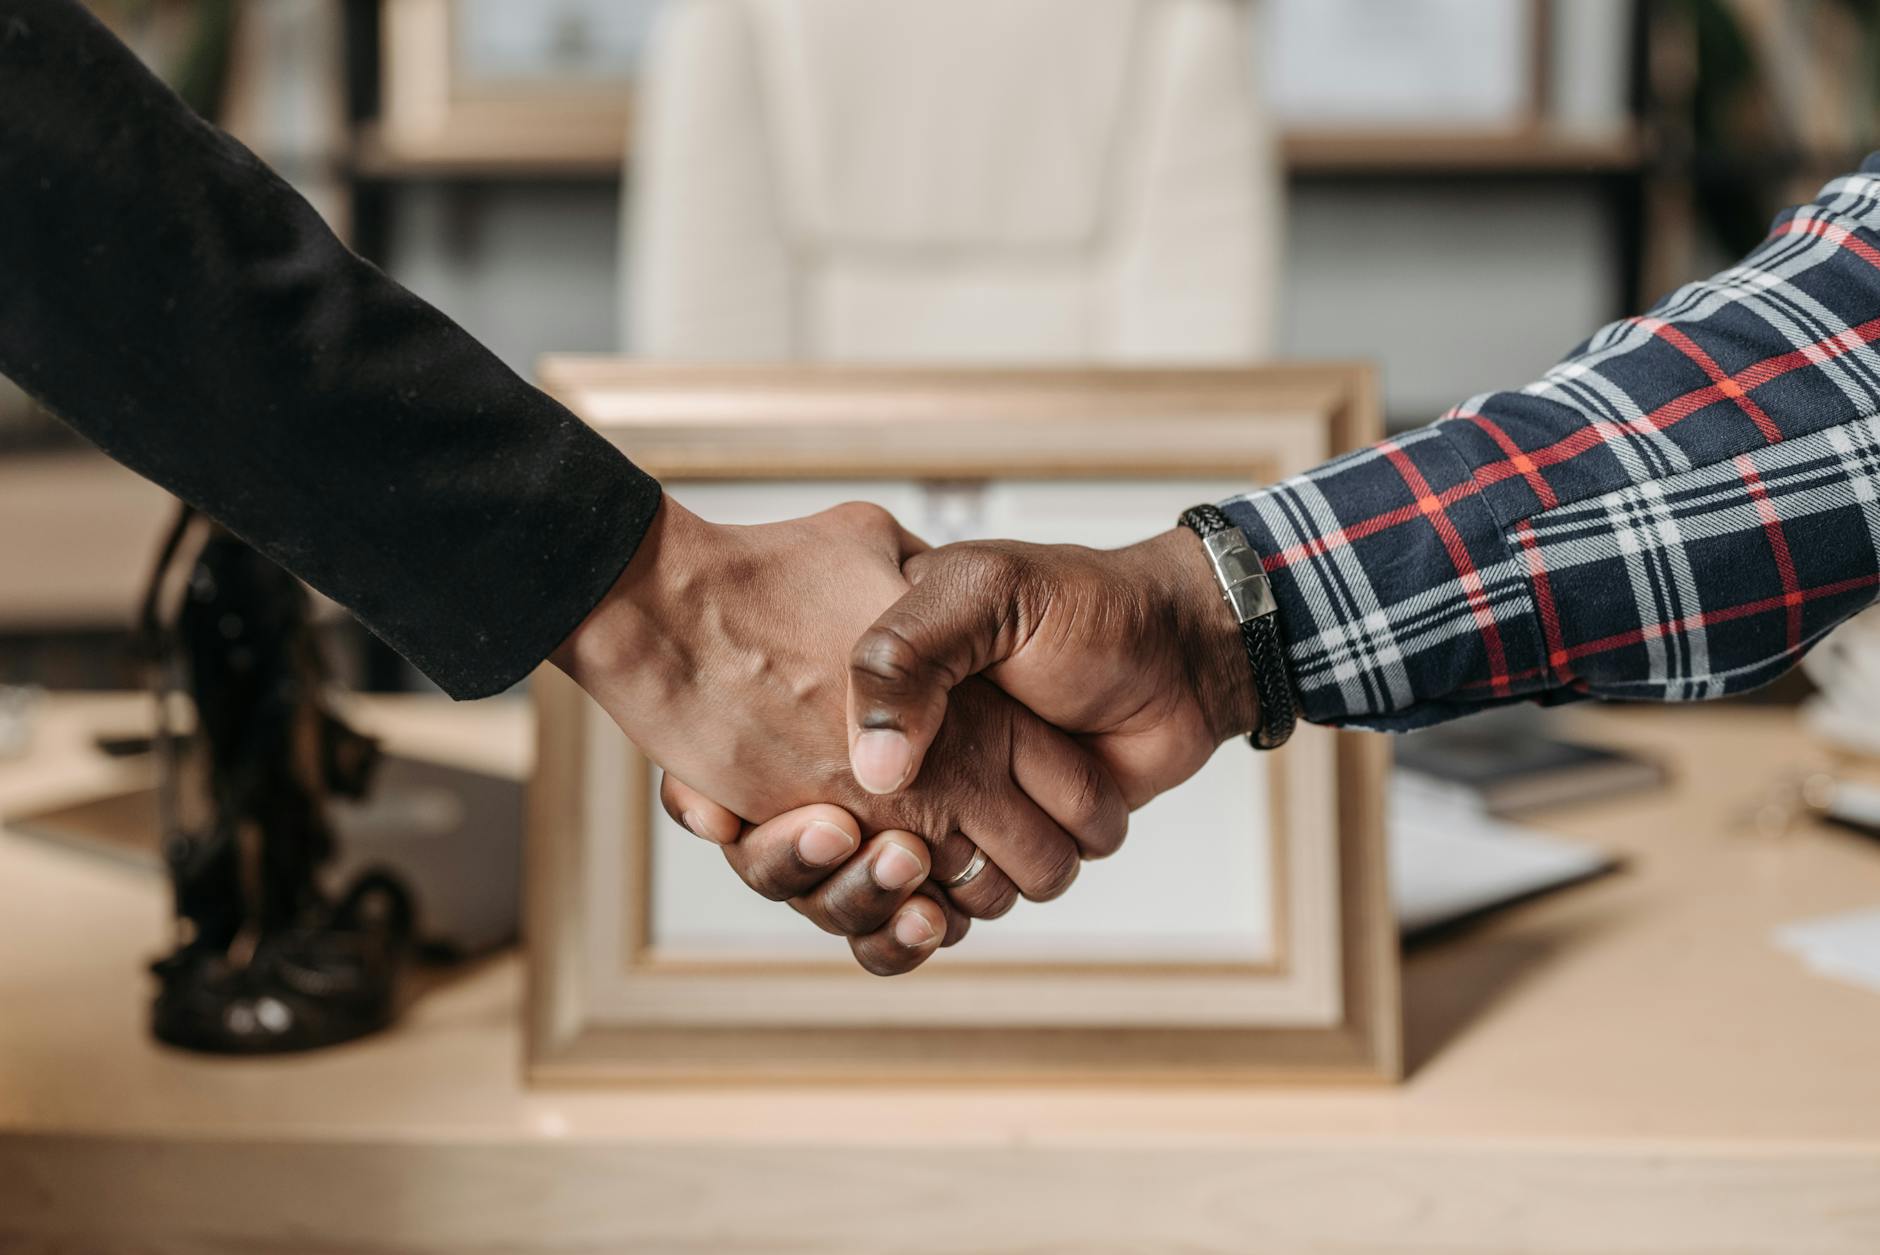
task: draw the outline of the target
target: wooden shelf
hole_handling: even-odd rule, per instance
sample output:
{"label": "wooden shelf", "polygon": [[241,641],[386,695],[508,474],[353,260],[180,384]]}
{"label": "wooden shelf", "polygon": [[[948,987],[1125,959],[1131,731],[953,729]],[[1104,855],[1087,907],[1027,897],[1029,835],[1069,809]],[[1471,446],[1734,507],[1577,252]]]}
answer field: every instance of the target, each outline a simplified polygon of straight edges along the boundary
{"label": "wooden shelf", "polygon": [[[1638,134],[1576,135],[1544,129],[1501,132],[1454,132],[1376,129],[1290,131],[1282,137],[1282,152],[1289,172],[1296,176],[1354,175],[1377,176],[1622,173],[1640,167],[1644,150]],[[402,136],[373,125],[361,131],[354,153],[354,169],[363,176],[382,179],[463,178],[479,179],[616,178],[628,153],[630,129],[625,115],[579,115],[550,126],[493,113],[476,123]]]}
{"label": "wooden shelf", "polygon": [[1608,136],[1580,136],[1542,129],[1489,133],[1372,130],[1362,131],[1293,131],[1282,137],[1286,165],[1294,175],[1572,174],[1621,173],[1641,167],[1644,147],[1634,132]]}
{"label": "wooden shelf", "polygon": [[358,176],[379,179],[471,179],[516,180],[571,178],[614,179],[621,173],[630,131],[625,115],[580,114],[545,125],[530,119],[456,125],[427,132],[404,134],[371,124],[361,130],[354,147],[351,166]]}

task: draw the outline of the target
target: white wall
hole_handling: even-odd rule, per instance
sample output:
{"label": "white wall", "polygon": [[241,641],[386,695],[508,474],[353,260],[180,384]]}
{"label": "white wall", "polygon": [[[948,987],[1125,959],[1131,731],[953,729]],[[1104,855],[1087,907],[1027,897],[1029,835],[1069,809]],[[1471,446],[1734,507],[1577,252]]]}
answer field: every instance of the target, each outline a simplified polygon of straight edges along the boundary
{"label": "white wall", "polygon": [[548,351],[615,351],[620,347],[615,292],[619,238],[618,193],[607,187],[519,184],[448,187],[415,184],[401,188],[395,196],[388,263],[393,276],[451,315],[525,377],[532,377],[536,358]]}
{"label": "white wall", "polygon": [[1288,356],[1373,358],[1383,363],[1386,412],[1394,423],[1426,421],[1478,391],[1525,384],[1610,317],[1616,284],[1611,234],[1599,195],[1592,187],[1571,182],[1414,188],[1377,183],[1295,188],[1289,212],[1286,290],[1282,297],[1281,351]]}

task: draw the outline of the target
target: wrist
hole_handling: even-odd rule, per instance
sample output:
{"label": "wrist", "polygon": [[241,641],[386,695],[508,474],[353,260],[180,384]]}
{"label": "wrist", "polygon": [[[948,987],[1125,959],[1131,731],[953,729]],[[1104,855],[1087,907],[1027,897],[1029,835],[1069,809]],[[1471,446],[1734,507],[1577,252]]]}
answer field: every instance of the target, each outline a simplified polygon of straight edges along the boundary
{"label": "wrist", "polygon": [[614,584],[549,659],[610,710],[614,704],[602,697],[627,697],[631,689],[653,684],[667,690],[690,679],[697,669],[688,622],[694,623],[708,600],[706,556],[716,543],[716,529],[666,495],[637,550]]}
{"label": "wrist", "polygon": [[1197,700],[1215,745],[1252,732],[1259,724],[1258,696],[1239,625],[1222,592],[1200,538],[1187,527],[1177,526],[1146,543],[1156,553],[1156,566],[1162,574],[1166,604]]}

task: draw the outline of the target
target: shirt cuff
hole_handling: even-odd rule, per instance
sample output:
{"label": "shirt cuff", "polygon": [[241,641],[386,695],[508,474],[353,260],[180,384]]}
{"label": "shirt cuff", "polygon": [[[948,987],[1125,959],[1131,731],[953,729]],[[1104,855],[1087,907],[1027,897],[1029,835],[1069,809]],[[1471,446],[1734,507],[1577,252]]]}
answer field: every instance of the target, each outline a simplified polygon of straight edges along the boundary
{"label": "shirt cuff", "polygon": [[1266,489],[1220,503],[1262,558],[1278,604],[1279,625],[1302,715],[1314,723],[1394,731],[1414,729],[1546,690],[1545,660],[1528,577],[1466,465],[1439,427],[1430,427],[1346,455]]}

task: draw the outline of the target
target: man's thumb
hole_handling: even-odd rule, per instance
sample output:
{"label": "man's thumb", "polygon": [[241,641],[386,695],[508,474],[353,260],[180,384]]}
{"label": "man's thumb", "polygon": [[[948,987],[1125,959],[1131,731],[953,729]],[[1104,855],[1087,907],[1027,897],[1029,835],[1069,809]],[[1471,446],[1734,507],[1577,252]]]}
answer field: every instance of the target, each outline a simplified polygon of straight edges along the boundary
{"label": "man's thumb", "polygon": [[955,582],[931,573],[891,607],[857,640],[850,657],[848,703],[850,760],[858,784],[875,795],[896,792],[913,782],[944,718],[950,690],[967,677],[995,664],[1003,610],[948,587]]}

